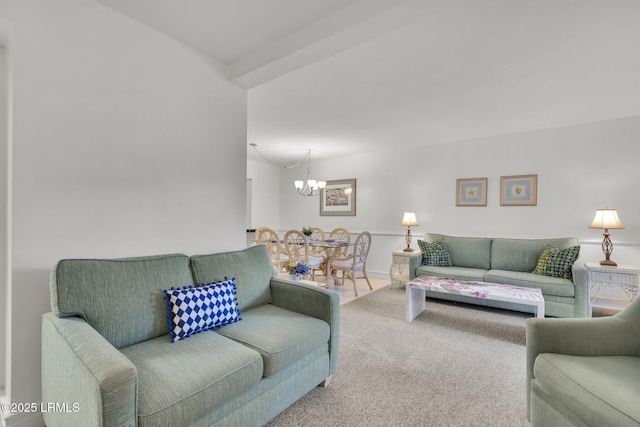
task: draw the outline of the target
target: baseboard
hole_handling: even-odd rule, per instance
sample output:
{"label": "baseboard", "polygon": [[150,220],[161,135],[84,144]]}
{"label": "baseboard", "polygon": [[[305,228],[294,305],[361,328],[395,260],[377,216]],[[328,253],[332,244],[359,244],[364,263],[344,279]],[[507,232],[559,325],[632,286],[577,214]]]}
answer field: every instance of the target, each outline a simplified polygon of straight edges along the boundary
{"label": "baseboard", "polygon": [[380,279],[384,280],[385,279],[390,281],[389,271],[380,272],[378,271],[371,271],[367,270],[367,275],[372,278]]}

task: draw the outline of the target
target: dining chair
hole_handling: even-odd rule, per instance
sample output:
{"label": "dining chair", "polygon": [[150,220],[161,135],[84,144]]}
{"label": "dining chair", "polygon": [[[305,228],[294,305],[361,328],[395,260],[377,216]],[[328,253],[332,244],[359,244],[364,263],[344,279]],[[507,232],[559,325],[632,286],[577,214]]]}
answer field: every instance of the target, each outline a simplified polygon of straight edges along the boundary
{"label": "dining chair", "polygon": [[263,230],[268,229],[268,227],[264,226],[260,226],[256,228],[254,233],[256,242],[257,242],[260,234]]}
{"label": "dining chair", "polygon": [[[366,262],[371,244],[371,234],[367,230],[358,235],[355,241],[353,249],[353,253],[345,257],[332,260],[328,270],[333,276],[338,271],[342,271],[342,284],[344,284],[345,276],[353,281],[354,291],[356,297],[358,296],[357,292],[356,281],[357,278],[364,278],[369,286],[370,290],[373,290],[366,273]],[[356,278],[356,272],[361,272],[362,276]]]}
{"label": "dining chair", "polygon": [[285,249],[282,245],[278,234],[273,230],[265,226],[257,227],[255,234],[256,238],[256,244],[262,244],[266,246],[273,264],[276,270],[276,274],[277,278],[285,269],[288,269],[289,259],[288,255]]}
{"label": "dining chair", "polygon": [[321,228],[313,227],[312,230],[312,234],[310,235],[310,239],[315,240],[325,240],[325,234],[323,230]]}
{"label": "dining chair", "polygon": [[308,238],[299,230],[292,229],[286,232],[284,236],[284,245],[288,258],[288,263],[293,263],[302,262],[306,264],[310,267],[310,273],[313,279],[315,279],[314,270],[319,268],[325,261],[325,257],[311,254],[309,242]]}
{"label": "dining chair", "polygon": [[[336,228],[330,232],[329,238],[334,240],[343,242],[350,243],[350,235],[349,231],[343,228]],[[348,253],[349,246],[341,247],[336,255],[338,257],[347,257]]]}
{"label": "dining chair", "polygon": [[[313,227],[312,229],[312,233],[309,237],[309,240],[321,241],[325,241],[325,233],[321,228]],[[311,253],[313,256],[324,257],[324,250],[322,247],[316,246],[311,245]],[[316,277],[315,276],[315,271],[321,271],[322,275],[326,275],[326,263],[321,264],[321,265],[312,269],[312,276]]]}

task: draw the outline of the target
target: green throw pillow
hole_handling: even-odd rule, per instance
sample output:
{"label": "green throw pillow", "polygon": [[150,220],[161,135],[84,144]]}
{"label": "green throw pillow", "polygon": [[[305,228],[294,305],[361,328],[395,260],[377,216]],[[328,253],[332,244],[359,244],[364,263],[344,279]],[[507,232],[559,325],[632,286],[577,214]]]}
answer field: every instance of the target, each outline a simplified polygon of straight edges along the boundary
{"label": "green throw pillow", "polygon": [[536,267],[532,273],[554,277],[564,278],[572,280],[572,273],[571,269],[572,265],[578,257],[580,249],[580,246],[576,246],[561,250],[555,247],[548,245],[541,254]]}
{"label": "green throw pillow", "polygon": [[435,266],[450,266],[452,265],[450,256],[443,239],[441,239],[435,242],[429,243],[418,239],[418,244],[421,250],[423,257],[422,265]]}

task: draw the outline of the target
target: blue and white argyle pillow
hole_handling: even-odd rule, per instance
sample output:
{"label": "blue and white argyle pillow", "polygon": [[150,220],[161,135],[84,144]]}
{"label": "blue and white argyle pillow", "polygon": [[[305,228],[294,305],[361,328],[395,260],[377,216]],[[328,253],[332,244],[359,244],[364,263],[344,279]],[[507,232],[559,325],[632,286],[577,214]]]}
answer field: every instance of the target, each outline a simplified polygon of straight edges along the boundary
{"label": "blue and white argyle pillow", "polygon": [[179,289],[164,290],[168,311],[167,319],[172,343],[202,331],[219,327],[241,320],[240,311],[236,305],[237,300],[235,278],[194,288],[190,286]]}

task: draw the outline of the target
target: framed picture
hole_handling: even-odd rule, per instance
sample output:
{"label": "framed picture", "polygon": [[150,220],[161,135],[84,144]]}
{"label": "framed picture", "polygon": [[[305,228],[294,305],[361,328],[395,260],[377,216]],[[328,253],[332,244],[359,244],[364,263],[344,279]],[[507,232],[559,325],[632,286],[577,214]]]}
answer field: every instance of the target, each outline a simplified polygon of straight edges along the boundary
{"label": "framed picture", "polygon": [[320,195],[320,216],[356,216],[356,178],[348,179],[326,181],[326,186],[322,191]]}
{"label": "framed picture", "polygon": [[535,206],[537,203],[537,175],[521,175],[517,176],[505,176],[501,177],[501,206]]}
{"label": "framed picture", "polygon": [[456,179],[456,206],[487,206],[487,177],[483,178],[476,178]]}

